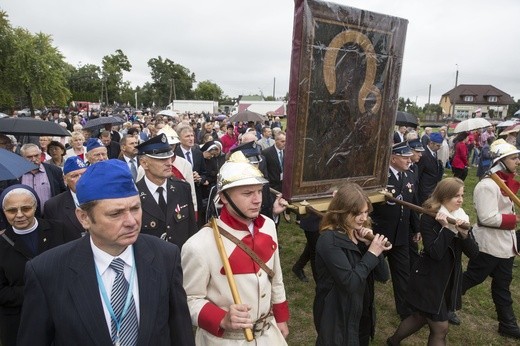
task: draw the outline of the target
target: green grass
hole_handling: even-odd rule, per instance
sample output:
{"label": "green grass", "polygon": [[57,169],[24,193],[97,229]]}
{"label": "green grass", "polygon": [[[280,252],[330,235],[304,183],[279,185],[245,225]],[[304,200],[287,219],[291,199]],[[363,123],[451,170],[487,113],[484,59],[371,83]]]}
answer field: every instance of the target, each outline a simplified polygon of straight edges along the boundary
{"label": "green grass", "polygon": [[[290,334],[288,338],[289,345],[314,345],[316,334],[314,328],[312,314],[312,307],[315,286],[311,276],[310,263],[306,266],[305,270],[310,280],[309,284],[300,282],[291,271],[292,266],[295,262],[303,249],[306,240],[302,230],[294,223],[283,222],[280,226],[279,233],[279,240],[283,248],[280,253],[287,296],[290,305],[291,317],[289,324]],[[450,345],[519,345],[520,342],[500,336],[497,332],[498,325],[490,290],[490,279],[488,278],[484,283],[471,289],[463,298],[463,308],[457,313],[462,322],[461,326],[450,326],[447,340]],[[376,283],[375,291],[377,312],[376,334],[372,345],[384,345],[386,338],[392,334],[400,323],[395,311],[391,281],[385,284]],[[476,221],[472,198],[473,189],[478,180],[476,176],[476,168],[470,168],[465,184],[464,210],[468,213],[472,222]],[[513,282],[511,286],[516,314],[520,317],[520,289],[517,278],[520,273],[520,269],[515,267],[513,273]],[[428,335],[428,328],[424,327],[421,331],[406,339],[402,345],[426,345]],[[464,268],[467,262],[467,258],[463,257]],[[451,176],[451,171],[447,171],[447,176]]]}

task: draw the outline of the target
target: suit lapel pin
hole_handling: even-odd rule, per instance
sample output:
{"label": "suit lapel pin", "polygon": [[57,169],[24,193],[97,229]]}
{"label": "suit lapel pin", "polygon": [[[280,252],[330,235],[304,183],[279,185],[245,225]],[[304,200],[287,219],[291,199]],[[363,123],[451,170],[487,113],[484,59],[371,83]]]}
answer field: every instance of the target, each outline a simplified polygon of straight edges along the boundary
{"label": "suit lapel pin", "polygon": [[150,223],[150,227],[155,228],[156,224],[156,222],[155,221],[151,221]]}
{"label": "suit lapel pin", "polygon": [[176,214],[177,213],[176,217],[180,220],[182,217],[181,213],[180,215],[181,206],[180,208],[179,204],[177,204],[175,210]]}

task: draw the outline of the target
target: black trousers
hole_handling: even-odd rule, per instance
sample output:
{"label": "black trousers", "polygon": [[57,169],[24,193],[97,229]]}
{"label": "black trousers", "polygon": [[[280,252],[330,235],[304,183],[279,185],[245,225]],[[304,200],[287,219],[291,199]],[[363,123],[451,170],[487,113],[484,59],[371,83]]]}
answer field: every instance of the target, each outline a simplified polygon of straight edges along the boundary
{"label": "black trousers", "polygon": [[511,306],[513,302],[510,290],[510,285],[512,281],[512,273],[514,257],[508,258],[498,258],[488,254],[480,252],[478,256],[468,262],[467,270],[463,273],[462,290],[462,295],[469,289],[481,283],[489,276],[492,278],[491,287],[492,299],[496,306]]}
{"label": "black trousers", "polygon": [[454,177],[461,179],[463,182],[466,178],[468,173],[468,169],[467,168],[461,169],[453,167],[452,168],[452,169]]}
{"label": "black trousers", "polygon": [[315,262],[316,250],[316,244],[319,237],[319,231],[304,231],[305,236],[307,241],[305,247],[300,256],[294,265],[295,268],[299,269],[303,269],[308,261],[310,263],[312,272],[315,282],[316,280]]}
{"label": "black trousers", "polygon": [[410,250],[408,245],[403,245],[399,246],[395,246],[385,254],[388,260],[392,281],[395,304],[398,315],[403,319],[409,316],[411,312],[406,301],[406,294],[410,273],[410,261],[409,252]]}

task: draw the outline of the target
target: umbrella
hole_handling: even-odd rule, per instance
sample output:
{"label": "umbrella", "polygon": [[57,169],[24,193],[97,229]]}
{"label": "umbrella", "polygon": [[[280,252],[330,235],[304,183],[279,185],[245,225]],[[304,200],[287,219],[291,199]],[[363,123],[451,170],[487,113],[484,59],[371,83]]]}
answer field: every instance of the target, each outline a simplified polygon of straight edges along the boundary
{"label": "umbrella", "polygon": [[509,134],[514,133],[520,132],[520,123],[516,123],[518,124],[512,125],[504,129],[500,134],[500,136],[504,136]]}
{"label": "umbrella", "polygon": [[454,130],[454,133],[457,133],[466,132],[482,128],[485,128],[491,126],[491,123],[487,120],[483,118],[470,118],[472,119],[467,119],[462,121],[458,123]]}
{"label": "umbrella", "polygon": [[513,116],[520,116],[520,110],[519,110],[515,112]]}
{"label": "umbrella", "polygon": [[94,129],[101,128],[108,124],[120,124],[124,123],[124,120],[118,117],[110,116],[106,117],[101,117],[89,120],[86,123],[83,127],[84,129],[88,129],[90,130]]}
{"label": "umbrella", "polygon": [[220,121],[226,120],[228,118],[225,114],[221,114],[217,116],[216,115],[215,120]]}
{"label": "umbrella", "polygon": [[417,116],[414,115],[406,112],[400,111],[397,112],[396,121],[396,125],[403,126],[412,127],[417,128],[418,124]]}
{"label": "umbrella", "polygon": [[0,148],[0,181],[15,179],[19,178],[25,173],[38,168],[38,166],[16,154],[7,150]]}
{"label": "umbrella", "polygon": [[506,121],[501,122],[495,126],[499,127],[507,127],[512,126],[518,124],[518,120],[508,120]]}
{"label": "umbrella", "polygon": [[27,118],[0,118],[0,132],[8,134],[37,135],[41,135],[58,136],[62,137],[71,135],[66,129],[55,123],[50,121],[44,121],[39,119]]}
{"label": "umbrella", "polygon": [[175,111],[171,110],[162,110],[158,112],[157,115],[162,115],[172,117],[178,117],[178,115]]}
{"label": "umbrella", "polygon": [[239,121],[244,122],[255,121],[253,122],[260,121],[262,122],[268,119],[262,115],[258,113],[252,112],[248,110],[247,110],[236,113],[228,119],[230,123],[239,122]]}

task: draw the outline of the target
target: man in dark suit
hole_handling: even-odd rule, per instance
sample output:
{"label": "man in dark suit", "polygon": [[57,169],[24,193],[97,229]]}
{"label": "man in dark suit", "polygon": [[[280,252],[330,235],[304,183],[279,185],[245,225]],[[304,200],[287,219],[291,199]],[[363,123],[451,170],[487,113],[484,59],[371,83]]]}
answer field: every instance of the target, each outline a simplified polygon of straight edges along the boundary
{"label": "man in dark suit", "polygon": [[38,195],[42,209],[42,215],[45,215],[44,205],[47,200],[65,191],[66,189],[63,179],[63,175],[62,171],[59,167],[49,164],[41,162],[41,150],[37,145],[30,143],[22,145],[20,152],[22,157],[38,166],[38,169],[26,173],[20,178],[20,182],[33,188]]}
{"label": "man in dark suit", "polygon": [[404,140],[405,142],[405,136],[407,129],[407,127],[402,125],[400,125],[397,132],[396,130],[394,133],[393,140],[394,144],[403,142]]}
{"label": "man in dark suit", "polygon": [[84,235],[86,231],[77,218],[75,210],[78,205],[76,194],[76,185],[80,177],[86,170],[87,166],[81,158],[76,156],[72,156],[65,161],[63,171],[65,184],[68,188],[68,190],[60,194],[49,199],[45,204],[45,219],[52,219],[61,221],[66,227],[66,229],[76,234],[78,238]]}
{"label": "man in dark suit", "polygon": [[138,144],[138,140],[136,136],[126,134],[128,135],[123,136],[120,142],[121,148],[121,153],[119,159],[125,162],[128,166],[132,174],[134,181],[136,181],[137,177],[137,170],[139,165],[139,161],[137,155],[138,150],[135,148]]}
{"label": "man in dark suit", "polygon": [[267,177],[269,181],[270,186],[274,189],[281,192],[282,188],[283,172],[283,161],[285,145],[286,141],[286,137],[284,132],[278,132],[275,136],[275,141],[274,145],[262,151],[262,155],[265,157],[266,161]]}
{"label": "man in dark suit", "polygon": [[441,147],[443,139],[439,133],[431,133],[429,142],[426,146],[421,158],[417,164],[418,168],[417,175],[419,181],[418,194],[418,201],[420,206],[431,195],[437,184],[442,179],[444,172],[443,164],[437,159],[437,152]]}
{"label": "man in dark suit", "polygon": [[119,157],[121,150],[120,142],[114,141],[113,142],[110,131],[102,131],[100,135],[100,139],[103,144],[107,149],[107,153],[108,159],[115,159],[119,158]]}
{"label": "man in dark suit", "polygon": [[191,193],[191,188],[189,184],[172,176],[172,158],[174,154],[171,150],[165,134],[161,134],[146,141],[137,146],[141,165],[145,172],[145,177],[136,183],[139,193],[143,211],[142,233],[151,234],[173,243],[181,248],[188,238],[197,232],[197,227]]}
{"label": "man in dark suit", "polygon": [[77,217],[90,235],[49,251],[29,262],[26,267],[25,297],[17,345],[142,345],[194,345],[191,323],[183,286],[179,247],[148,235],[140,235],[141,221],[141,202],[128,168],[120,159],[99,162],[89,167],[77,183],[77,195],[80,206],[77,210]]}
{"label": "man in dark suit", "polygon": [[206,176],[207,176],[204,158],[202,152],[195,143],[194,139],[195,137],[192,127],[187,125],[181,127],[177,130],[179,135],[180,145],[177,145],[175,149],[175,155],[176,155],[185,159],[192,165],[193,176],[194,180],[197,199],[197,204],[199,207],[199,214],[197,218],[199,227],[204,224],[204,216],[200,214],[202,211],[200,207],[202,206],[203,186],[207,186],[209,183]]}
{"label": "man in dark suit", "polygon": [[[409,236],[416,236],[419,231],[418,219],[413,211],[393,202],[374,204],[372,215],[374,233],[384,234],[393,245],[392,249],[386,252],[391,273],[396,309],[402,320],[411,314],[405,299],[410,270],[409,245]],[[413,202],[415,197],[415,187],[413,175],[408,171],[411,161],[412,151],[406,142],[393,144],[388,175],[387,190],[396,198],[409,202]]]}

